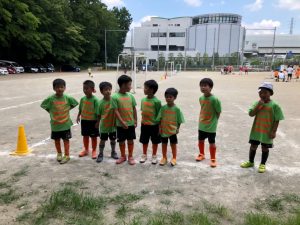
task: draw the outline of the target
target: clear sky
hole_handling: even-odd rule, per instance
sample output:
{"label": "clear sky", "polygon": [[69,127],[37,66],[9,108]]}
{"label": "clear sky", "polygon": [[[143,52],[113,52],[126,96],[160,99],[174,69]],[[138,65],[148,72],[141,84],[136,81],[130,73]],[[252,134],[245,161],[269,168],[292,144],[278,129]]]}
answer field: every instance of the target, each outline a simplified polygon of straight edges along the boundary
{"label": "clear sky", "polygon": [[277,27],[278,33],[288,34],[290,29],[291,18],[294,17],[294,34],[300,34],[300,0],[101,0],[110,8],[114,6],[125,6],[131,14],[133,18],[133,22],[132,26],[139,26],[141,22],[147,20],[151,16],[156,16],[170,18],[184,16],[192,16],[209,13],[236,13],[242,16],[242,25],[251,28],[271,28],[275,26]]}

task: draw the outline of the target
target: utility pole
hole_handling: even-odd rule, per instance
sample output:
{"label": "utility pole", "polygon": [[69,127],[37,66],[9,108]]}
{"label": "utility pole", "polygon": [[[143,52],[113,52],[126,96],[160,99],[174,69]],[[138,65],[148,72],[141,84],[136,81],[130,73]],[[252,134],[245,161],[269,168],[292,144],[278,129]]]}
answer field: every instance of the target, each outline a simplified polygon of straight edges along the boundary
{"label": "utility pole", "polygon": [[214,28],[214,40],[213,44],[214,42],[213,47],[213,52],[212,57],[213,55],[212,59],[213,58],[212,68],[214,71],[215,65],[215,40],[216,32],[216,28]]}
{"label": "utility pole", "polygon": [[294,22],[294,17],[291,18],[290,26],[290,30],[289,34],[292,35],[293,34]]}
{"label": "utility pole", "polygon": [[159,40],[160,33],[159,32],[159,27],[158,29],[158,47],[157,45],[158,49],[157,51],[158,51],[157,53],[158,55],[157,58],[157,71],[159,71]]}
{"label": "utility pole", "polygon": [[276,31],[276,27],[274,27],[273,41],[272,48],[272,57],[271,68],[272,68],[274,61],[274,49],[275,43]]}

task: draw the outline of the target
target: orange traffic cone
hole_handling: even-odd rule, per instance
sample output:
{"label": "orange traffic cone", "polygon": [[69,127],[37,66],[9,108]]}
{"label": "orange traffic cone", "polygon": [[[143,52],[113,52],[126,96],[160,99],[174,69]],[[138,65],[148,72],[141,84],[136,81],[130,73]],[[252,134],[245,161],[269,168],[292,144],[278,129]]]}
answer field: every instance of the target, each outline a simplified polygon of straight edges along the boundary
{"label": "orange traffic cone", "polygon": [[27,141],[24,126],[22,125],[20,125],[18,129],[18,133],[17,148],[14,152],[10,153],[10,155],[16,155],[20,156],[29,154],[32,151],[28,148]]}

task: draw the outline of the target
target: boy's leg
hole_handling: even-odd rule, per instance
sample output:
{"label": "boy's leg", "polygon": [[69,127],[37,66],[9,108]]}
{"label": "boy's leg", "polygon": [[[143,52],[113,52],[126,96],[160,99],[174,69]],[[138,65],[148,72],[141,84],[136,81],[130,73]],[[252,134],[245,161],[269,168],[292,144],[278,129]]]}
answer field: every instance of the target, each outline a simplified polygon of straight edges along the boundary
{"label": "boy's leg", "polygon": [[155,125],[154,127],[153,125],[153,131],[151,136],[152,146],[152,158],[151,163],[153,164],[157,164],[157,156],[158,144],[161,143],[161,137],[159,133],[159,125]]}
{"label": "boy's leg", "polygon": [[210,165],[211,167],[215,167],[217,166],[216,161],[216,147],[215,143],[211,143],[209,146],[210,153],[211,159]]}
{"label": "boy's leg", "polygon": [[171,162],[170,162],[172,166],[175,166],[176,165],[177,151],[177,144],[172,144],[171,142],[172,157],[172,158]]}
{"label": "boy's leg", "polygon": [[266,167],[265,165],[267,161],[269,154],[269,148],[266,146],[262,145],[262,154],[261,163],[258,170],[259,173],[264,173],[266,171]]}
{"label": "boy's leg", "polygon": [[255,166],[254,165],[254,160],[256,153],[257,147],[258,149],[259,142],[253,141],[250,140],[251,146],[250,144],[249,157],[249,161],[247,161],[243,162],[240,166],[243,168],[247,168]]}
{"label": "boy's leg", "polygon": [[96,159],[97,157],[97,151],[96,153],[97,145],[97,138],[99,137],[91,137],[92,145],[92,159]]}
{"label": "boy's leg", "polygon": [[116,164],[120,164],[126,161],[127,159],[126,160],[125,145],[126,136],[127,128],[125,131],[125,129],[121,127],[117,127],[117,137],[119,144],[119,145],[121,156],[117,161],[116,159]]}
{"label": "boy's leg", "polygon": [[62,159],[62,155],[61,146],[60,139],[56,139],[54,140],[57,153],[57,160],[59,163]]}
{"label": "boy's leg", "polygon": [[97,162],[99,163],[103,161],[103,154],[105,146],[105,142],[107,141],[100,139],[99,148],[99,154],[96,161]]}
{"label": "boy's leg", "polygon": [[134,141],[132,140],[127,140],[128,150],[128,162],[130,165],[134,165],[135,163],[135,161],[133,157],[134,143]]}
{"label": "boy's leg", "polygon": [[207,137],[207,133],[200,130],[198,130],[198,142],[199,154],[196,158],[196,161],[201,161],[205,159],[205,151],[204,153],[205,147],[205,140]]}
{"label": "boy's leg", "polygon": [[168,138],[162,138],[162,159],[161,159],[159,164],[162,166],[166,165],[167,163],[167,150]]}
{"label": "boy's leg", "polygon": [[88,155],[89,149],[89,136],[83,136],[83,140],[84,150],[83,150],[79,153],[79,157],[83,157]]}
{"label": "boy's leg", "polygon": [[63,158],[61,162],[59,163],[63,164],[67,163],[70,159],[70,141],[65,139],[63,141],[64,145],[64,149],[65,153]]}
{"label": "boy's leg", "polygon": [[115,133],[111,133],[110,136],[111,153],[111,157],[114,159],[118,159],[119,158],[115,149],[116,147],[116,137]]}
{"label": "boy's leg", "polygon": [[140,140],[139,140],[142,145],[143,150],[143,154],[142,154],[139,162],[142,163],[144,163],[147,159],[147,153],[148,145],[150,137],[151,132],[152,130],[151,131],[151,126],[147,125],[143,125],[142,123],[141,127]]}

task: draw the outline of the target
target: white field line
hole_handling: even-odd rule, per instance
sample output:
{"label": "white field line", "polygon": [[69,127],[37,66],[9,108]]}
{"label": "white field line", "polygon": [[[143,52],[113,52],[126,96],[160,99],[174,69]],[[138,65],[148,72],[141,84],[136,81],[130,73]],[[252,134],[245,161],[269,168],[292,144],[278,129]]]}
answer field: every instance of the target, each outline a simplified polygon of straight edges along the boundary
{"label": "white field line", "polygon": [[[6,110],[18,108],[24,106],[30,105],[35,103],[43,101],[43,99],[38,100],[34,101],[21,104],[7,107],[1,108],[0,107],[0,111],[4,111]],[[83,92],[77,92],[73,93],[70,93],[70,95],[76,95],[81,93]]]}

